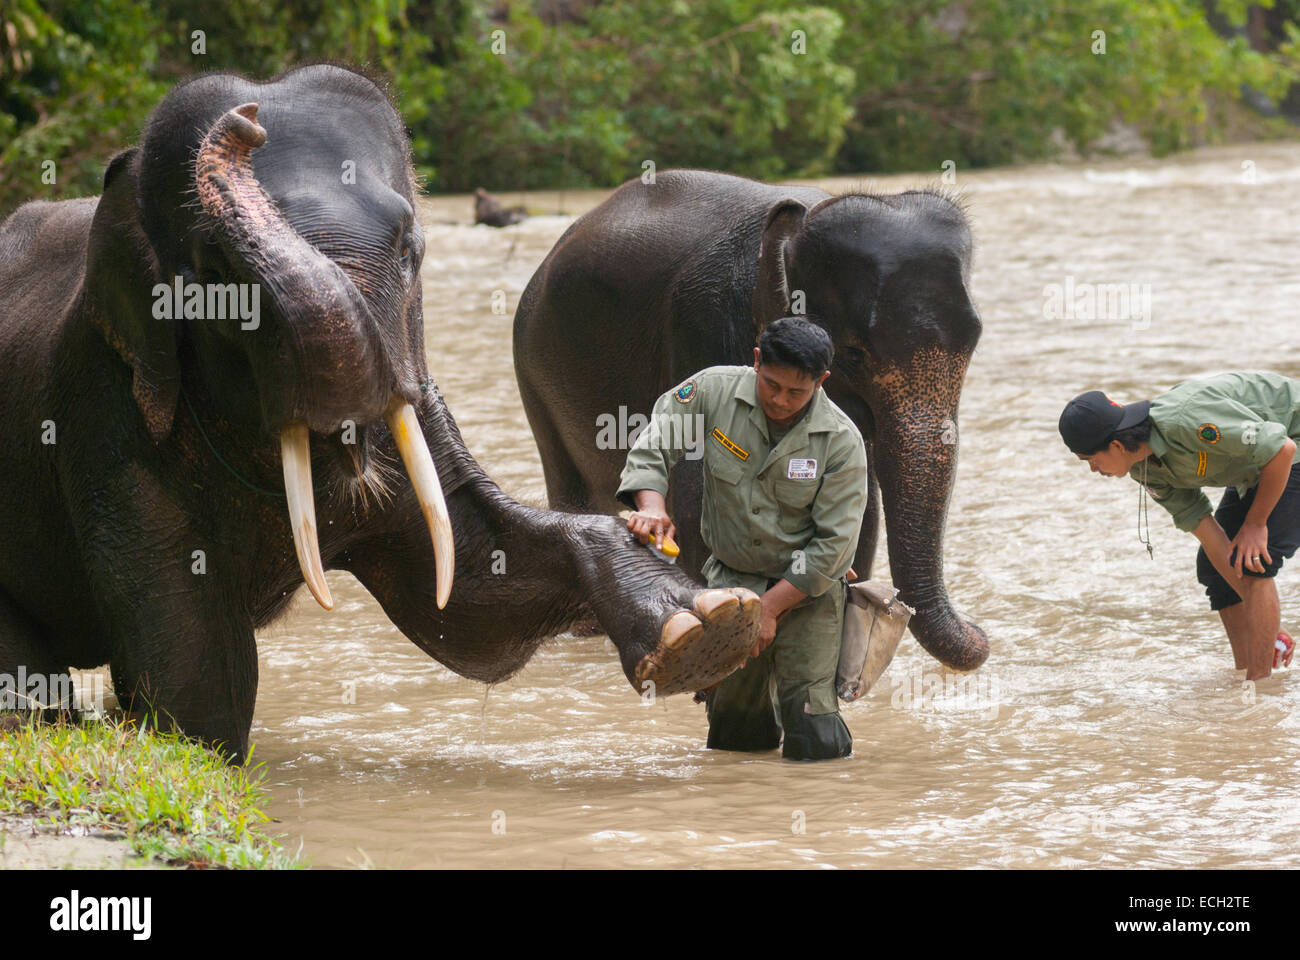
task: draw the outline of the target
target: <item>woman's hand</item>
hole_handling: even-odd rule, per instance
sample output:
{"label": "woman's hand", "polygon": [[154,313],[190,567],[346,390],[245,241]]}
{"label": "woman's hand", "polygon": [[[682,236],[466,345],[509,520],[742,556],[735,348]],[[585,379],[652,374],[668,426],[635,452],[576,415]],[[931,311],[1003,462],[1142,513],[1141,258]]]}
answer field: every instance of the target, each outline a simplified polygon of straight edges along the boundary
{"label": "woman's hand", "polygon": [[1240,576],[1243,572],[1243,563],[1246,570],[1257,573],[1264,573],[1266,563],[1271,563],[1271,557],[1267,549],[1268,533],[1265,523],[1243,523],[1237,534],[1229,543],[1230,561]]}

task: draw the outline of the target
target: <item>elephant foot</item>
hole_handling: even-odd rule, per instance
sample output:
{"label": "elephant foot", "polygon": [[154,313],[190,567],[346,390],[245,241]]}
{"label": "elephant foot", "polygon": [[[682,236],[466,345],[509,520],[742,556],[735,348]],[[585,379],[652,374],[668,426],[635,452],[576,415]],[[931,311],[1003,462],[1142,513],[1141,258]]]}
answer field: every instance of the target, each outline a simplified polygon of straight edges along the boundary
{"label": "elephant foot", "polygon": [[758,635],[761,606],[760,598],[747,588],[735,588],[704,590],[696,596],[693,611],[679,610],[664,623],[656,650],[642,658],[635,670],[638,687],[644,691],[646,682],[653,682],[656,695],[667,695],[698,690],[715,684],[743,665]]}

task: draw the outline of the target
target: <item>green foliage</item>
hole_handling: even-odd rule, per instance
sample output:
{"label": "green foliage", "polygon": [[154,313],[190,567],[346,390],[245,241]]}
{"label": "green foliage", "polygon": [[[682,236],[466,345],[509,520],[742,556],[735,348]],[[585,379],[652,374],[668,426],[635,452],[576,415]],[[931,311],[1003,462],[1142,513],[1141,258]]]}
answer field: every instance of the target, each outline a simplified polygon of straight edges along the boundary
{"label": "green foliage", "polygon": [[824,173],[842,140],[854,82],[853,71],[831,57],[842,28],[843,17],[826,7],[803,7],[790,3],[743,0],[676,0],[635,5],[609,4],[593,8],[588,31],[592,43],[613,48],[611,91],[616,92],[630,131],[632,148],[625,177],[640,174],[640,163],[647,158],[660,167],[700,166],[762,177]]}
{"label": "green foliage", "polygon": [[[285,0],[274,5],[252,0],[200,5],[192,0],[0,0],[0,212],[25,198],[96,194],[106,160],[135,140],[149,110],[176,80],[202,70],[228,69],[262,79],[298,63],[326,58],[359,64],[386,78],[411,132],[414,159],[427,188],[434,191],[612,185],[639,174],[643,164],[706,167],[765,178],[939,167],[945,159],[964,167],[1049,158],[1068,145],[1085,151],[1120,122],[1137,130],[1157,154],[1214,140],[1226,128],[1245,85],[1279,101],[1300,75],[1300,0],[866,0],[590,0],[564,4],[476,0]],[[41,183],[44,160],[57,164],[57,183]],[[541,12],[568,9],[567,19]]]}
{"label": "green foliage", "polygon": [[[1224,118],[1208,114],[1215,97],[1235,98],[1243,82],[1276,97],[1285,90],[1287,75],[1279,62],[1249,50],[1242,40],[1225,41],[1211,30],[1198,3],[1186,0],[1012,0],[958,4],[927,0],[909,5],[906,17],[896,16],[897,4],[885,0],[845,3],[847,20],[845,58],[859,73],[859,96],[848,142],[837,163],[845,170],[937,168],[946,158],[968,167],[1051,157],[1063,140],[1083,150],[1117,122],[1134,124],[1157,155],[1209,140]],[[875,55],[882,47],[892,54],[883,60]]]}
{"label": "green foliage", "polygon": [[167,84],[148,75],[157,59],[156,22],[148,8],[129,0],[70,0],[48,3],[37,0],[6,0],[0,6],[0,154],[0,210],[7,210],[20,200],[39,197],[56,198],[97,193],[107,159],[136,139],[148,112],[167,90]]}

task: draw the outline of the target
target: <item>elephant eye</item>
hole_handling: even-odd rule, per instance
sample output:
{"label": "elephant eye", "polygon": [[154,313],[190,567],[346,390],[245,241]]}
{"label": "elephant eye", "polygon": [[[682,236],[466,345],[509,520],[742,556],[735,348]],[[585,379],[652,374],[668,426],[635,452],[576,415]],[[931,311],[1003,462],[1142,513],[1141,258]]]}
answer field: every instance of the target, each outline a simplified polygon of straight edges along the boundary
{"label": "elephant eye", "polygon": [[412,247],[409,241],[404,240],[401,245],[400,252],[400,262],[403,270],[409,272],[412,264]]}
{"label": "elephant eye", "polygon": [[402,235],[398,245],[399,255],[402,268],[408,272],[413,269],[423,249],[422,238],[409,228]]}
{"label": "elephant eye", "polygon": [[866,361],[866,351],[857,347],[847,347],[843,354],[847,365],[855,367],[860,366]]}

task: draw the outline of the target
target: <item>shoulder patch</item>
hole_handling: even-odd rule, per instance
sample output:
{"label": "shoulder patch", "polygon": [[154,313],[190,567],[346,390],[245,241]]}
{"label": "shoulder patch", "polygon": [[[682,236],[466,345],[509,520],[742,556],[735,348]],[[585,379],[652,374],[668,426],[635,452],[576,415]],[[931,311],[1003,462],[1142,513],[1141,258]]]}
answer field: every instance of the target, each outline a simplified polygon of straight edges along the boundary
{"label": "shoulder patch", "polygon": [[679,386],[673,393],[674,398],[677,402],[685,404],[693,401],[698,391],[698,385],[694,378],[690,378]]}
{"label": "shoulder patch", "polygon": [[1200,425],[1197,430],[1197,436],[1204,442],[1208,444],[1214,444],[1218,442],[1220,438],[1220,432],[1216,425],[1207,422]]}

